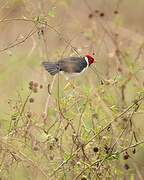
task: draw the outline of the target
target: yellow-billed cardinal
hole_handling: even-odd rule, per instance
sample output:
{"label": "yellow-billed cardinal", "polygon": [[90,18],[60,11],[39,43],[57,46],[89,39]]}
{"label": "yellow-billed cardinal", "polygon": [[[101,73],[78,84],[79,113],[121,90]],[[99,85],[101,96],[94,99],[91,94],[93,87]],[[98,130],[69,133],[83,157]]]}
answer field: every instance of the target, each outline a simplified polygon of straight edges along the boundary
{"label": "yellow-billed cardinal", "polygon": [[89,66],[95,62],[95,60],[92,56],[88,55],[83,56],[85,57],[72,57],[64,58],[56,62],[42,62],[42,64],[47,71],[52,75],[54,75],[60,72],[62,72],[72,75],[77,75],[85,71]]}

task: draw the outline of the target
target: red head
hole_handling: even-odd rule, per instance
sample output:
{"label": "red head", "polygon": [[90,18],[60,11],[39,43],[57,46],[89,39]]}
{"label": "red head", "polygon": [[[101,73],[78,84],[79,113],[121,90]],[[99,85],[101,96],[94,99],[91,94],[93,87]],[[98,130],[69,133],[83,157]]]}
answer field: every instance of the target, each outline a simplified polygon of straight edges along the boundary
{"label": "red head", "polygon": [[89,55],[85,55],[86,59],[87,58],[89,65],[89,66],[97,61],[93,58],[93,57]]}

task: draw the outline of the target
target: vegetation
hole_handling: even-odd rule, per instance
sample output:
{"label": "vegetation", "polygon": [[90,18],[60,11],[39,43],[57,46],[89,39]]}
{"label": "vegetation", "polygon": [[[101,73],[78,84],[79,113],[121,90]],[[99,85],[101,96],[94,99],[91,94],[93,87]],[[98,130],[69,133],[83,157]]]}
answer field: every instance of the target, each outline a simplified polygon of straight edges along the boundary
{"label": "vegetation", "polygon": [[[121,1],[111,0],[111,2],[102,0],[93,1],[95,0],[61,0],[57,1],[49,0],[6,0],[0,3],[0,88],[1,97],[0,110],[0,177],[2,180],[33,179],[71,180],[110,179],[118,180],[125,179],[144,179],[143,166],[144,162],[143,158],[144,152],[143,126],[144,110],[144,91],[143,87],[144,79],[144,70],[143,61],[144,55],[143,28],[144,24],[142,18],[144,14],[143,9],[144,4],[143,0],[129,0]],[[66,88],[68,82],[62,74],[52,77],[41,67],[41,62],[46,59],[51,60],[55,60],[69,56],[82,56],[86,54],[92,54],[98,62],[86,71],[83,75],[74,78],[69,81],[71,85]]]}

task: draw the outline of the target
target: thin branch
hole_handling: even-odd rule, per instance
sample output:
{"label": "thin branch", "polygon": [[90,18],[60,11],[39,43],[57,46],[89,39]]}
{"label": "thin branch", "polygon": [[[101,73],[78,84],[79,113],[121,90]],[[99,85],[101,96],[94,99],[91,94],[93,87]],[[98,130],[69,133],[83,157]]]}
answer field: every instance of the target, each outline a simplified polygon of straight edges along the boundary
{"label": "thin branch", "polygon": [[30,38],[28,37],[30,37],[36,33],[37,31],[36,29],[34,32],[34,30],[36,26],[33,27],[33,28],[24,39],[19,42],[13,44],[8,46],[8,47],[1,49],[0,48],[0,52],[2,52],[10,49],[23,43],[28,39]]}
{"label": "thin branch", "polygon": [[[104,127],[96,134],[91,138],[87,141],[88,142],[84,144],[83,147],[85,147],[91,142],[100,134],[105,130],[114,122],[120,118],[126,113],[134,107],[136,106],[135,102],[133,103],[126,109],[112,120]],[[71,160],[81,149],[81,147],[79,148],[74,152],[73,153],[69,158],[66,158],[68,159],[64,161],[57,167],[55,169],[50,175],[51,178],[59,169],[61,169],[62,166],[69,162],[69,160]],[[138,103],[144,100],[144,97],[140,98],[138,101],[137,99],[137,103]],[[138,144],[140,144],[144,141],[140,142],[132,146],[127,147],[129,148],[134,147]]]}

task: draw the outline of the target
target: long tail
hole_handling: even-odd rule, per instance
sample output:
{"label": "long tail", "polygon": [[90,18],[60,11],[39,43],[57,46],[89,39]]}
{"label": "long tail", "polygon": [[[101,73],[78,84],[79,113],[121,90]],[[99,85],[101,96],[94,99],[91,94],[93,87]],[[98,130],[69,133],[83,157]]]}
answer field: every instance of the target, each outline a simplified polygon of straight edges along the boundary
{"label": "long tail", "polygon": [[43,67],[44,65],[45,70],[46,70],[52,75],[53,75],[57,74],[60,70],[60,69],[57,63],[47,62],[42,62]]}

